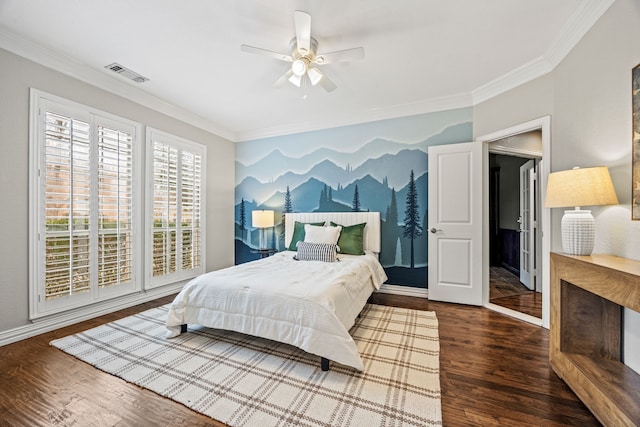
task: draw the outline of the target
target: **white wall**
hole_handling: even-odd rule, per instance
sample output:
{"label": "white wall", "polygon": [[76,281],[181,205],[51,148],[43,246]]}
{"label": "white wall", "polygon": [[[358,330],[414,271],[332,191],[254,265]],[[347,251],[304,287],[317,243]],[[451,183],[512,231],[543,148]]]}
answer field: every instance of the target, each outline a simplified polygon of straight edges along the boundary
{"label": "white wall", "polygon": [[473,128],[474,138],[539,118],[544,116],[553,114],[553,77],[550,73],[528,83],[524,84],[475,106],[473,113]]}
{"label": "white wall", "polygon": [[[617,0],[564,60],[549,74],[476,106],[474,110],[474,136],[482,135],[548,114],[552,116],[551,159],[551,170],[556,171],[578,166],[585,167],[602,165],[609,166],[620,204],[613,207],[596,207],[591,210],[596,218],[596,238],[595,253],[605,253],[640,260],[640,222],[631,220],[631,116],[631,69],[640,62],[640,3],[636,0]],[[627,310],[625,314],[625,363],[640,373],[640,317],[638,313]],[[561,250],[560,228],[561,210],[555,208],[552,212],[552,250]]]}
{"label": "white wall", "polygon": [[28,313],[28,172],[29,88],[32,87],[139,122],[184,138],[205,144],[207,148],[207,236],[206,269],[210,270],[233,264],[233,220],[234,164],[235,149],[234,144],[222,138],[142,106],[0,49],[0,198],[2,205],[0,212],[0,308],[0,334],[15,328],[29,326]]}

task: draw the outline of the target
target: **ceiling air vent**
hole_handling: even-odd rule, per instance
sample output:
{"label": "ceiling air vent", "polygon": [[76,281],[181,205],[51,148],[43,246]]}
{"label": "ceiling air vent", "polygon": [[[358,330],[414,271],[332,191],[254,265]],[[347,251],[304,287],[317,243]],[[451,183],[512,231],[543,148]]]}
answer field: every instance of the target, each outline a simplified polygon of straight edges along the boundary
{"label": "ceiling air vent", "polygon": [[117,63],[113,63],[104,67],[116,73],[137,83],[142,83],[148,81],[149,79]]}

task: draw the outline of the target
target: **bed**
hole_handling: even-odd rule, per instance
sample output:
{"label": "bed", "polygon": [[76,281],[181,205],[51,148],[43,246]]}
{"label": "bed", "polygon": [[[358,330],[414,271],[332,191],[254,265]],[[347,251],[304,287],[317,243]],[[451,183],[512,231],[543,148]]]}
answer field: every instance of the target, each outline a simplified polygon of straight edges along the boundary
{"label": "bed", "polygon": [[380,248],[380,212],[362,212],[358,213],[288,213],[285,218],[285,243],[288,248],[293,237],[296,223],[335,223],[352,229],[365,222],[362,241],[364,255],[338,255],[339,261],[332,262],[296,260],[298,252],[287,250],[262,259],[203,274],[187,283],[171,304],[166,324],[168,339],[188,330],[187,324],[235,331],[292,345],[320,357],[322,370],[328,370],[330,360],[362,371],[364,367],[354,340],[349,331],[372,292],[380,287],[387,278],[378,260]]}

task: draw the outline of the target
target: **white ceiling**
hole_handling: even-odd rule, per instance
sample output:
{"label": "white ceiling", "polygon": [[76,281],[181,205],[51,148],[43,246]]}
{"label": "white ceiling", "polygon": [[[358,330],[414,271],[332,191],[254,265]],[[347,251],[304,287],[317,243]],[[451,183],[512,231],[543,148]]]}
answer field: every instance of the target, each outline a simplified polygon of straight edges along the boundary
{"label": "white ceiling", "polygon": [[[0,46],[19,54],[236,141],[343,125],[472,105],[550,71],[562,59],[614,0],[315,0],[0,0]],[[308,11],[312,17],[312,36],[318,40],[320,53],[361,46],[366,50],[364,61],[322,65],[322,69],[339,87],[329,94],[318,86],[309,88],[307,100],[302,99],[304,91],[288,83],[279,89],[271,86],[287,69],[288,63],[239,51],[242,43],[289,54],[289,41],[294,35],[293,10]],[[103,68],[115,61],[150,79],[147,83],[136,84]]]}

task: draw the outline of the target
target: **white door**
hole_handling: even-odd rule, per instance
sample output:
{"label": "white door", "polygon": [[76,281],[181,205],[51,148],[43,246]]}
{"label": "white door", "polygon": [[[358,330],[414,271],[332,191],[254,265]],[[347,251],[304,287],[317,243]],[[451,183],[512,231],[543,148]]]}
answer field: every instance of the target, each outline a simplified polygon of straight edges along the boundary
{"label": "white door", "polygon": [[483,225],[482,221],[483,171],[483,144],[475,142],[429,147],[428,222],[429,226],[428,235],[428,298],[433,300],[475,305],[482,305],[482,269],[483,265],[482,246]]}
{"label": "white door", "polygon": [[520,167],[520,216],[518,221],[520,225],[520,282],[532,291],[535,286],[535,279],[533,272],[535,253],[535,175],[534,168],[535,164],[534,160],[529,160]]}

